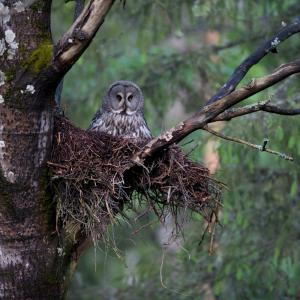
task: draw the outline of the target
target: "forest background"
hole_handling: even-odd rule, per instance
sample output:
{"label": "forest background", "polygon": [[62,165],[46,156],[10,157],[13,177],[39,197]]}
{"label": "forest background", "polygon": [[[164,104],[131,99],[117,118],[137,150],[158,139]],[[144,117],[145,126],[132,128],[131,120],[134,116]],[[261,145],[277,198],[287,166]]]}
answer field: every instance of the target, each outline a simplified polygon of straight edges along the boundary
{"label": "forest background", "polygon": [[[183,226],[184,238],[180,235],[176,239],[172,235],[172,217],[165,229],[151,214],[138,219],[144,208],[130,214],[131,222],[122,221],[110,229],[111,246],[100,242],[96,247],[92,247],[81,260],[69,293],[69,299],[87,300],[92,299],[192,299],[298,299],[300,295],[300,205],[299,201],[300,123],[299,117],[286,117],[260,112],[217,125],[215,129],[257,144],[267,138],[272,148],[294,156],[293,162],[226,141],[219,140],[204,132],[196,132],[185,139],[181,144],[193,159],[203,161],[216,173],[216,177],[228,186],[223,198],[224,206],[220,214],[221,225],[216,228],[213,245],[214,253],[209,253],[210,239],[209,235],[200,243],[205,226],[201,217],[194,215]],[[90,47],[66,76],[62,97],[62,105],[68,117],[81,128],[87,128],[93,115],[99,107],[108,85],[119,79],[132,80],[140,85],[145,95],[145,116],[154,135],[183,120],[207,100],[228,78],[236,66],[264,41],[300,14],[300,6],[296,0],[237,1],[157,0],[128,0],[124,8],[120,2],[114,5],[104,25]],[[281,64],[296,58],[299,52],[299,38],[297,35],[280,45],[277,54],[267,56],[249,72],[243,82],[247,84],[252,78],[265,75]],[[295,76],[247,100],[248,104],[270,99],[274,102],[286,107],[299,107],[299,76]],[[75,2],[64,3],[60,0],[54,0],[52,28],[57,40],[72,22]]]}

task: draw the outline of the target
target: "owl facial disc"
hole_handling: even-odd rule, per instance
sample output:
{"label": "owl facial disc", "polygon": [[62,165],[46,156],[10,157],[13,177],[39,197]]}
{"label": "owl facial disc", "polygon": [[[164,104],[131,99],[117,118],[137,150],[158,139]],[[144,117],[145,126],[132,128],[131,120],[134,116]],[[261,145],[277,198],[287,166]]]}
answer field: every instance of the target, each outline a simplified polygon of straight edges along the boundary
{"label": "owl facial disc", "polygon": [[106,133],[116,137],[132,138],[138,140],[150,139],[152,136],[150,130],[144,117],[143,111],[144,101],[143,95],[139,87],[135,83],[128,81],[118,81],[109,87],[101,107],[96,114],[91,123],[89,130]]}
{"label": "owl facial disc", "polygon": [[131,82],[127,81],[118,81],[111,86],[108,91],[106,99],[106,104],[110,110],[114,113],[118,114],[133,115],[142,111],[143,105],[144,100],[141,91],[138,86]]}

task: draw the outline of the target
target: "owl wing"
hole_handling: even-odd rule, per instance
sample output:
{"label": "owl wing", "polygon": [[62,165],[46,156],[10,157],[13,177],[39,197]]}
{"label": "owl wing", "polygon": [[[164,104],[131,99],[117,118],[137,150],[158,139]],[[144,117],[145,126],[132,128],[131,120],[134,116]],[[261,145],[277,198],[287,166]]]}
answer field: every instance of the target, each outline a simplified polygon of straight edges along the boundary
{"label": "owl wing", "polygon": [[100,119],[101,119],[103,112],[101,107],[96,113],[93,118],[90,125],[89,126],[87,130],[93,130],[95,126],[96,127],[97,127]]}

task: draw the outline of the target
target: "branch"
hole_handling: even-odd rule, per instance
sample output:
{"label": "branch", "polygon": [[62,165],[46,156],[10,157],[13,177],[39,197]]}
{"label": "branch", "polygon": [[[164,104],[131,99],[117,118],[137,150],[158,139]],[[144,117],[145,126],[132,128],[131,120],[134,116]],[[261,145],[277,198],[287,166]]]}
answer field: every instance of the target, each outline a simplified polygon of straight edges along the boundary
{"label": "branch", "polygon": [[220,114],[234,105],[267,88],[273,85],[291,75],[300,72],[300,60],[299,60],[282,65],[272,73],[264,77],[252,80],[248,85],[244,86],[228,95],[218,101],[205,106],[191,117],[180,123],[176,126],[167,131],[158,137],[152,140],[139,152],[134,156],[133,161],[138,164],[142,164],[146,158],[151,156],[158,151],[174,143],[178,142],[193,131],[201,128],[214,119]]}
{"label": "branch", "polygon": [[300,109],[291,109],[278,107],[274,105],[269,105],[270,100],[265,100],[267,101],[264,101],[253,104],[238,108],[235,108],[229,109],[225,111],[212,120],[211,121],[211,122],[220,121],[230,121],[231,119],[245,115],[259,111],[261,111],[282,115],[299,115],[300,113]]}
{"label": "branch", "polygon": [[271,149],[266,147],[267,144],[269,140],[264,138],[263,145],[256,145],[238,138],[227,136],[221,133],[215,131],[208,126],[206,124],[203,128],[203,129],[212,134],[223,139],[241,144],[245,145],[263,152],[266,152],[279,156],[284,159],[287,160],[293,161],[293,159],[292,157],[285,154]]}
{"label": "branch", "polygon": [[76,20],[68,31],[64,35],[57,44],[55,48],[55,52],[53,61],[52,66],[58,73],[64,74],[68,71],[89,45],[98,30],[104,21],[105,16],[106,16],[114,2],[114,0],[90,0],[80,15]]}
{"label": "branch", "polygon": [[256,64],[265,56],[271,52],[277,53],[276,47],[285,40],[294,34],[300,32],[300,16],[294,22],[284,27],[271,38],[266,42],[262,45],[254,52],[241,63],[235,70],[229,79],[221,88],[218,92],[207,101],[207,104],[210,104],[220,99],[234,91],[237,86],[245,76],[252,66]]}
{"label": "branch", "polygon": [[82,12],[84,8],[85,2],[85,0],[76,0],[75,3],[74,18],[74,22],[77,19]]}
{"label": "branch", "polygon": [[[73,17],[74,23],[76,20],[82,12],[84,8],[85,2],[85,0],[76,0],[75,2],[74,19]],[[63,89],[63,79],[62,79],[56,89],[55,94],[55,100],[57,107],[60,107],[61,103],[61,97]]]}
{"label": "branch", "polygon": [[229,49],[229,48],[233,48],[237,46],[240,46],[241,44],[253,42],[260,40],[265,36],[261,34],[260,35],[248,36],[232,41],[230,41],[221,45],[211,45],[207,47],[209,49],[214,52],[217,52]]}

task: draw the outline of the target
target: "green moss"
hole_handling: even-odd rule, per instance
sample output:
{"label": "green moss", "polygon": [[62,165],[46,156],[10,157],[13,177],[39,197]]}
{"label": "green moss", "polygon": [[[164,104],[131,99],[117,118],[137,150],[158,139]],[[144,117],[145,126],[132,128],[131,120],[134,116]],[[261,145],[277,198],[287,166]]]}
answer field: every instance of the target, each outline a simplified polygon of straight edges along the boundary
{"label": "green moss", "polygon": [[49,66],[52,60],[53,52],[53,44],[48,41],[41,43],[38,48],[33,51],[30,55],[28,59],[23,62],[23,66],[26,67],[30,68],[33,72],[38,74],[39,73],[44,69]]}
{"label": "green moss", "polygon": [[45,278],[45,282],[51,285],[57,285],[57,288],[60,284],[60,279],[57,273],[52,271],[50,272],[45,273],[44,278]]}
{"label": "green moss", "polygon": [[6,74],[6,81],[8,82],[12,81],[15,77],[16,72],[16,68],[15,67],[11,67],[10,69],[6,71],[5,76]]}
{"label": "green moss", "polygon": [[33,3],[30,7],[31,10],[37,12],[43,10],[44,4],[42,3]]}

